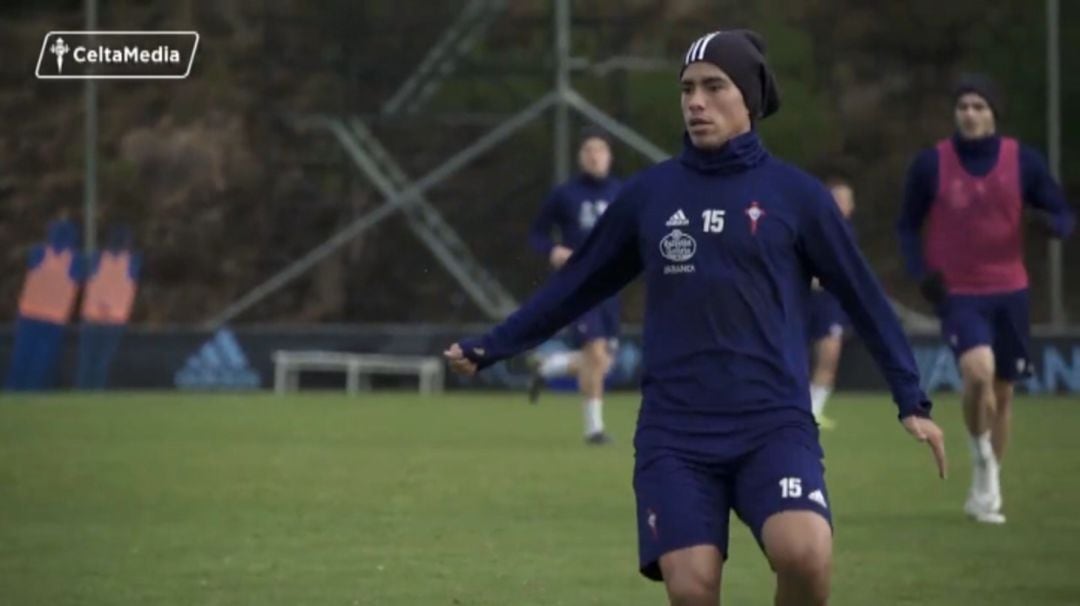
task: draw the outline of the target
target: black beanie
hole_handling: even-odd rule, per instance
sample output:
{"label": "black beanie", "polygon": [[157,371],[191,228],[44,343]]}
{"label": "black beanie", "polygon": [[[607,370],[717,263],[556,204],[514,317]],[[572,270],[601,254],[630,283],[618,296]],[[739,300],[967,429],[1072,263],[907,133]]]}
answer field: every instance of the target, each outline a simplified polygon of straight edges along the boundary
{"label": "black beanie", "polygon": [[779,91],[774,77],[766,62],[766,44],[762,35],[750,30],[729,30],[709,33],[695,41],[686,52],[679,77],[691,63],[702,61],[714,64],[721,69],[731,78],[742,94],[752,120],[762,119],[776,112],[780,105]]}
{"label": "black beanie", "polygon": [[608,133],[603,129],[595,125],[590,124],[583,127],[579,133],[578,144],[579,148],[585,144],[589,139],[596,138],[601,140],[608,144],[609,148],[612,146],[612,142]]}
{"label": "black beanie", "polygon": [[953,100],[954,105],[963,94],[974,93],[982,97],[989,105],[996,118],[1001,119],[1003,110],[1003,100],[999,89],[993,80],[988,75],[977,73],[968,73],[960,76],[954,88]]}

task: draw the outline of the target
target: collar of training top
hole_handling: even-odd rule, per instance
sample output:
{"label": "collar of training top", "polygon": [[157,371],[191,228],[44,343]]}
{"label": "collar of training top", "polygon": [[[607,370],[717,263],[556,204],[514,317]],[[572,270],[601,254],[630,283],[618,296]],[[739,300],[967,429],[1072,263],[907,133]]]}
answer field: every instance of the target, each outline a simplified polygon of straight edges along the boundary
{"label": "collar of training top", "polygon": [[694,146],[687,133],[683,134],[683,149],[679,157],[680,162],[700,172],[715,174],[730,174],[748,170],[764,162],[769,158],[769,154],[763,145],[756,131],[752,130],[731,139],[718,149],[702,149]]}

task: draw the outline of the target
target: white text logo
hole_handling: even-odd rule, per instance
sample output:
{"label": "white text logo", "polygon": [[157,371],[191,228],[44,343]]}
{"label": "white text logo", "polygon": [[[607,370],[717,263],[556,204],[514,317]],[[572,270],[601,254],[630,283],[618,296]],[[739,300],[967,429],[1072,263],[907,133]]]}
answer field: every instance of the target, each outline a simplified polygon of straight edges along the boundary
{"label": "white text logo", "polygon": [[[38,79],[184,79],[190,74],[200,35],[193,31],[52,31],[45,34],[35,72]],[[55,56],[56,71],[46,59],[47,52]],[[65,55],[70,55],[70,61],[65,62]]]}

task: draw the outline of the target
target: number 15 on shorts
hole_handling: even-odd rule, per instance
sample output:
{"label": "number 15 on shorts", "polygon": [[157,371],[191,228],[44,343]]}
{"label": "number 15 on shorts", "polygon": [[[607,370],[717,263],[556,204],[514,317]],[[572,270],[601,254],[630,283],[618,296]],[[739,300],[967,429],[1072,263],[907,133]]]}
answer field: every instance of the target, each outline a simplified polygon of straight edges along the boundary
{"label": "number 15 on shorts", "polygon": [[802,489],[801,478],[793,477],[788,477],[780,480],[781,496],[783,498],[798,498],[802,496]]}

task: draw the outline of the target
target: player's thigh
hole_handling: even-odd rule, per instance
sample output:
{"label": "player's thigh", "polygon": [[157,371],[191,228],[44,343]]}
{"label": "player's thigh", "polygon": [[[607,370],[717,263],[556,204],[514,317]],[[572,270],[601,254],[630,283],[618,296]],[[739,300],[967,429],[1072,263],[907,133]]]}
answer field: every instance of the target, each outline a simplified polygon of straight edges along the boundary
{"label": "player's thigh", "polygon": [[735,511],[749,527],[760,545],[764,548],[763,531],[767,520],[779,513],[791,511],[810,512],[818,516],[831,528],[830,504],[820,449],[813,437],[793,430],[783,430],[741,461],[735,473]]}
{"label": "player's thigh", "polygon": [[994,339],[992,344],[996,378],[1013,383],[1030,375],[1030,309],[1028,291],[1024,290],[1007,295],[1002,296],[994,310]]}
{"label": "player's thigh", "polygon": [[990,347],[993,342],[992,314],[987,308],[985,298],[977,296],[954,295],[949,297],[942,307],[941,329],[943,338],[959,361],[966,352],[979,347]]}
{"label": "player's thigh", "polygon": [[608,362],[610,355],[607,338],[595,337],[584,342],[581,346],[581,352],[591,366],[597,368],[605,366]]}
{"label": "player's thigh", "polygon": [[990,345],[981,345],[964,351],[958,358],[958,368],[965,385],[979,384],[987,387],[992,384],[995,372],[995,358],[993,350]]}
{"label": "player's thigh", "polygon": [[698,546],[712,546],[725,558],[728,550],[729,511],[731,506],[731,483],[703,465],[667,453],[651,456],[640,453],[634,474],[634,487],[637,504],[640,570],[646,577],[656,580],[663,578],[660,562],[663,555]]}

